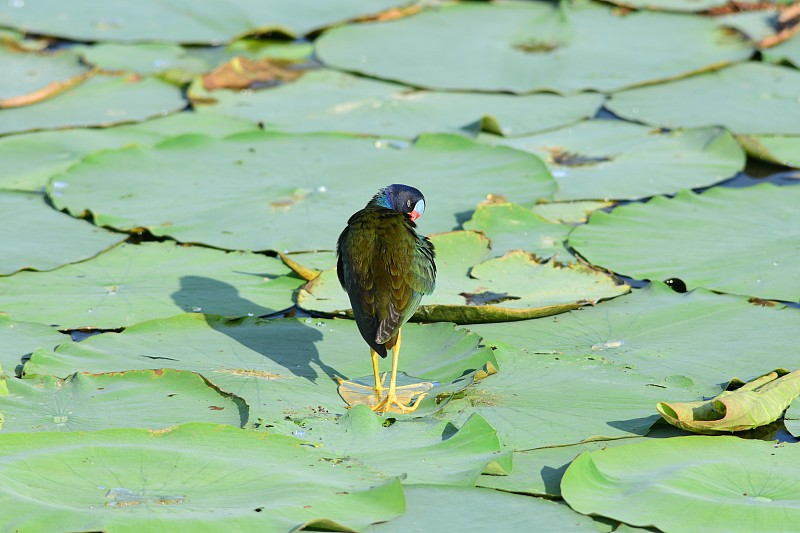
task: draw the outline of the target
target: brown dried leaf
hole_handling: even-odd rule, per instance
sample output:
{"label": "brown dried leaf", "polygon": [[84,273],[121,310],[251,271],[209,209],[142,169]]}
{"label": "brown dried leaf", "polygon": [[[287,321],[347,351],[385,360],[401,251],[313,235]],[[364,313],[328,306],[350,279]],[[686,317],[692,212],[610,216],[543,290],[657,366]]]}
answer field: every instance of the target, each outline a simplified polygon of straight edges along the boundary
{"label": "brown dried leaf", "polygon": [[206,90],[229,89],[243,89],[248,88],[257,83],[282,82],[292,82],[301,75],[302,71],[286,68],[291,62],[277,59],[263,59],[253,60],[238,56],[203,76],[203,85]]}

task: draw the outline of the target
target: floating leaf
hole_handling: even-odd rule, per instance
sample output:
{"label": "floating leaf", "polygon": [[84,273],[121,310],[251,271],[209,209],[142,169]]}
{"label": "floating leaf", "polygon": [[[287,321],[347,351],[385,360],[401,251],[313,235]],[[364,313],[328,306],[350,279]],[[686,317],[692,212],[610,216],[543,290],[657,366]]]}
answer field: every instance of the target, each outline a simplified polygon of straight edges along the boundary
{"label": "floating leaf", "polygon": [[800,400],[795,399],[785,413],[784,422],[786,428],[793,436],[800,438]]}
{"label": "floating leaf", "polygon": [[523,96],[471,93],[452,93],[415,90],[403,85],[365,78],[330,70],[308,71],[296,82],[278,87],[253,91],[215,91],[207,94],[198,85],[189,93],[192,98],[215,100],[213,105],[196,106],[199,112],[260,121],[269,129],[292,132],[336,131],[354,133],[411,137],[427,132],[454,132],[473,135],[482,130],[504,135],[516,135],[555,128],[593,116],[603,102],[603,95],[586,93],[568,97],[546,94]]}
{"label": "floating leaf", "polygon": [[48,99],[31,106],[2,110],[3,120],[0,124],[0,135],[36,130],[63,128],[81,126],[106,126],[116,124],[141,121],[155,116],[168,114],[184,108],[186,104],[182,97],[178,88],[153,78],[138,79],[98,74],[54,98]]}
{"label": "floating leaf", "polygon": [[0,25],[30,33],[49,35],[77,41],[111,41],[134,42],[148,41],[220,44],[242,34],[279,32],[296,37],[355,18],[376,14],[389,9],[408,4],[408,0],[339,0],[335,4],[304,0],[300,0],[287,3],[280,0],[221,0],[199,4],[190,0],[176,0],[165,4],[157,0],[143,0],[133,4],[120,0],[104,3],[101,8],[92,0],[75,0],[66,5],[57,0],[43,0],[31,3],[0,5]]}
{"label": "floating leaf", "polygon": [[235,395],[222,392],[196,373],[166,369],[125,371],[106,374],[76,373],[63,380],[49,376],[32,379],[12,379],[8,381],[10,396],[2,401],[5,418],[4,432],[38,431],[80,431],[106,429],[117,427],[135,427],[157,429],[188,422],[212,422],[242,427],[248,422],[248,405]]}
{"label": "floating leaf", "polygon": [[761,49],[761,52],[763,60],[775,63],[787,62],[791,64],[796,68],[800,68],[800,39],[796,34],[793,38],[789,39],[773,47]]}
{"label": "floating leaf", "polygon": [[159,75],[167,79],[187,83],[196,75],[206,72],[211,66],[200,58],[190,54],[189,50],[179,45],[170,43],[146,43],[124,44],[104,42],[100,42],[92,45],[77,45],[71,49],[81,56],[85,62],[107,71],[122,72],[134,72],[142,76]]}
{"label": "floating leaf", "polygon": [[[522,319],[555,314],[622,294],[629,290],[628,285],[617,285],[611,277],[578,265],[561,266],[554,263],[540,263],[524,252],[513,252],[503,257],[483,262],[489,255],[489,241],[478,232],[460,231],[431,236],[437,252],[437,286],[432,296],[425,297],[414,316],[415,320],[432,321],[449,321],[460,323],[490,322]],[[341,289],[335,269],[325,271],[303,287],[297,297],[298,305],[309,310],[333,314],[348,314],[350,303],[346,293]]]}
{"label": "floating leaf", "polygon": [[189,424],[166,430],[116,429],[92,432],[0,434],[0,475],[5,481],[0,489],[0,505],[4,510],[4,522],[20,530],[82,530],[231,529],[283,532],[310,527],[341,530],[362,530],[372,523],[385,521],[404,513],[404,496],[398,479],[388,479],[358,464],[347,468],[330,468],[331,456],[292,437],[264,434],[211,424]]}
{"label": "floating leaf", "polygon": [[562,503],[484,489],[430,485],[409,485],[404,487],[407,505],[406,513],[393,520],[371,526],[365,533],[406,533],[412,531],[526,531],[532,528],[541,531],[555,531],[567,533],[580,532],[596,533],[597,529],[592,520],[573,511]]}
{"label": "floating leaf", "polygon": [[779,419],[783,413],[796,397],[800,396],[800,370],[790,373],[775,371],[754,380],[732,391],[724,391],[714,399],[689,402],[659,402],[656,407],[666,421],[673,425],[694,433],[711,434],[747,430],[767,425]]}
{"label": "floating leaf", "polygon": [[644,204],[631,204],[617,208],[610,213],[595,212],[587,225],[575,228],[569,238],[569,244],[591,263],[637,279],[655,279],[680,278],[689,289],[697,287],[784,301],[800,301],[800,286],[797,282],[796,267],[800,260],[800,250],[796,245],[800,236],[800,188],[763,184],[741,189],[713,188],[701,194],[685,191],[672,198],[657,197]]}
{"label": "floating leaf", "polygon": [[89,261],[66,266],[46,273],[24,272],[5,278],[0,277],[0,294],[4,309],[17,319],[56,325],[64,329],[88,327],[101,328],[116,328],[157,317],[171,316],[182,311],[195,312],[214,312],[229,316],[266,315],[290,307],[292,303],[292,293],[303,281],[293,276],[287,276],[289,270],[277,259],[249,253],[230,253],[198,247],[182,247],[170,242],[135,245],[123,244]]}
{"label": "floating leaf", "polygon": [[[786,307],[757,306],[740,297],[716,294],[699,289],[687,294],[676,293],[663,284],[656,282],[645,288],[598,305],[558,316],[517,323],[475,325],[469,328],[482,336],[488,345],[507,345],[523,351],[530,357],[541,355],[564,357],[591,357],[618,367],[628,368],[659,381],[682,382],[697,391],[691,398],[718,395],[733,375],[749,379],[762,374],[764,368],[777,368],[797,359],[797,351],[793,340],[800,314],[800,310]],[[665,398],[663,389],[658,401]]]}
{"label": "floating leaf", "polygon": [[53,95],[87,74],[88,68],[80,62],[80,58],[72,52],[64,51],[53,53],[25,53],[0,45],[0,71],[4,72],[0,84],[0,108],[9,107],[17,107],[31,104]]}
{"label": "floating leaf", "polygon": [[553,196],[559,199],[637,199],[659,194],[673,193],[685,188],[705,187],[729,178],[744,168],[745,153],[730,133],[717,127],[664,132],[647,127],[615,120],[592,120],[547,133],[511,139],[483,136],[483,141],[510,146],[536,154],[544,160],[558,184],[559,191]]}
{"label": "floating leaf", "polygon": [[476,479],[490,465],[502,461],[504,467],[493,467],[506,474],[510,468],[510,454],[500,454],[500,442],[494,429],[479,416],[472,417],[459,429],[448,422],[427,418],[396,422],[388,427],[384,427],[384,420],[365,406],[356,406],[339,418],[320,418],[279,423],[278,429],[268,428],[269,432],[278,431],[295,436],[313,443],[324,451],[339,457],[335,464],[339,465],[362,464],[390,476],[403,476],[405,483],[433,483],[443,485],[474,486]]}
{"label": "floating leaf", "polygon": [[[47,131],[0,137],[0,158],[4,162],[0,169],[0,187],[4,189],[27,190],[37,190],[45,187],[51,177],[62,172],[97,151],[120,148],[133,144],[148,146],[160,143],[167,137],[189,133],[200,133],[211,136],[223,137],[228,135],[257,129],[256,124],[223,117],[203,116],[193,113],[179,113],[136,124],[99,129],[94,128]],[[52,194],[59,197],[64,191],[53,183]]]}
{"label": "floating leaf", "polygon": [[541,2],[480,3],[444,4],[407,18],[389,22],[345,26],[328,31],[317,42],[317,54],[326,65],[425,88],[526,92],[550,90],[566,94],[589,89],[606,92],[640,84],[666,80],[748,58],[753,50],[751,45],[736,37],[726,36],[713,20],[700,17],[647,12],[619,15],[607,7],[585,2],[570,8]]}
{"label": "floating leaf", "polygon": [[[79,371],[112,372],[135,369],[168,368],[198,372],[222,389],[243,398],[250,407],[250,419],[255,423],[260,417],[264,422],[282,420],[287,416],[303,418],[318,414],[343,413],[345,404],[337,393],[337,380],[372,376],[369,351],[352,320],[287,319],[263,320],[252,318],[228,320],[212,315],[186,314],[167,319],[146,322],[129,327],[121,333],[109,333],[91,337],[79,343],[65,343],[55,352],[39,351],[33,355],[24,370],[26,376],[54,375],[62,378]],[[399,369],[405,373],[439,382],[456,390],[467,386],[487,364],[497,366],[491,348],[479,347],[480,337],[442,323],[430,325],[407,324],[403,329],[403,343]],[[388,371],[388,359],[381,364]]]}
{"label": "floating leaf", "polygon": [[0,312],[0,367],[4,367],[8,373],[20,373],[23,359],[28,357],[36,348],[53,349],[60,343],[68,341],[69,337],[61,333],[53,327],[35,323],[12,320],[7,314]]}
{"label": "floating leaf", "polygon": [[87,259],[124,240],[127,236],[113,233],[55,211],[45,203],[41,194],[11,193],[0,192],[0,243],[0,249],[6,250],[0,256],[0,276],[12,274],[22,269],[43,270],[51,270],[63,265]]}
{"label": "floating leaf", "polygon": [[571,260],[572,256],[564,246],[567,234],[571,228],[565,225],[547,222],[528,208],[509,203],[492,203],[484,205],[479,205],[471,219],[463,224],[464,229],[480,231],[491,240],[491,255],[499,257],[513,250],[523,250],[534,254],[541,259],[548,259],[554,256],[562,263]]}
{"label": "floating leaf", "polygon": [[619,116],[631,120],[669,128],[686,128],[708,126],[722,126],[736,134],[774,134],[800,135],[800,103],[796,99],[800,91],[800,72],[794,69],[755,62],[747,62],[716,71],[702,74],[674,82],[633,89],[616,94],[606,103],[606,107]]}
{"label": "floating leaf", "polygon": [[769,135],[737,135],[736,138],[749,155],[756,158],[786,166],[800,168],[800,135],[796,135],[792,136],[784,135],[773,136]]}
{"label": "floating leaf", "polygon": [[625,8],[642,9],[681,12],[698,12],[705,11],[718,6],[722,6],[726,4],[726,0],[612,0],[612,3]]}
{"label": "floating leaf", "polygon": [[596,210],[608,208],[614,206],[613,202],[601,201],[576,201],[572,202],[560,202],[540,203],[530,209],[540,217],[552,223],[565,224],[577,224],[586,222],[590,214]]}
{"label": "floating leaf", "polygon": [[[176,137],[154,148],[137,147],[96,154],[57,179],[70,185],[61,196],[52,198],[57,208],[67,208],[73,215],[90,209],[97,224],[123,229],[144,227],[156,235],[169,235],[183,242],[199,242],[228,249],[296,251],[333,249],[337,238],[352,213],[362,208],[378,189],[392,183],[411,183],[425,193],[428,209],[420,223],[421,232],[448,231],[457,226],[489,191],[522,204],[550,194],[556,186],[538,157],[507,148],[486,146],[455,135],[424,135],[406,149],[385,142],[342,135],[296,135],[256,132],[216,140],[198,136]],[[487,190],[486,176],[493,178]]]}
{"label": "floating leaf", "polygon": [[717,437],[691,436],[666,439],[659,439],[580,455],[568,468],[562,480],[562,495],[569,505],[578,512],[603,516],[638,526],[650,526],[666,531],[695,531],[720,532],[741,530],[744,524],[758,524],[758,528],[771,531],[792,531],[800,519],[800,488],[797,483],[800,449],[794,446],[725,436]]}

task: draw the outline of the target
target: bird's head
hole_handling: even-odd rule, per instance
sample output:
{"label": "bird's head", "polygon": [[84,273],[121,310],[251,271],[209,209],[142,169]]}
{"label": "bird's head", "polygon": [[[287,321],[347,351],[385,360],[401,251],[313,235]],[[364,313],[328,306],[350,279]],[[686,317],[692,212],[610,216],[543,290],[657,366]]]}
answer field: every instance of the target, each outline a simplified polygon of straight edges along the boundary
{"label": "bird's head", "polygon": [[424,213],[425,207],[425,200],[423,194],[416,188],[401,184],[393,184],[379,190],[368,205],[375,205],[395,210],[405,214],[408,214],[412,221],[415,220]]}

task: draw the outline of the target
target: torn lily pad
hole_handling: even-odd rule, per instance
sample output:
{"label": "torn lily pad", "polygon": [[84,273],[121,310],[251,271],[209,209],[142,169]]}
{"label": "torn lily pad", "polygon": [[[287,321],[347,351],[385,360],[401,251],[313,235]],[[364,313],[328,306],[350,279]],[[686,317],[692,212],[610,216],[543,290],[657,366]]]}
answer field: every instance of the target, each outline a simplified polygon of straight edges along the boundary
{"label": "torn lily pad", "polygon": [[23,52],[0,44],[0,70],[3,74],[0,84],[0,108],[20,107],[33,104],[50,97],[81,81],[88,73],[88,67],[82,63],[77,55],[67,50],[56,52]]}
{"label": "torn lily pad", "polygon": [[41,324],[14,320],[5,313],[0,312],[0,337],[2,341],[2,348],[0,348],[0,367],[4,367],[9,375],[20,375],[23,359],[27,359],[36,348],[53,349],[59,344],[70,340],[69,336],[61,333],[55,328]]}
{"label": "torn lily pad", "polygon": [[665,420],[675,426],[694,433],[709,434],[727,433],[752,429],[766,425],[780,418],[784,411],[800,394],[800,371],[788,373],[781,369],[762,376],[733,390],[726,390],[713,399],[690,402],[660,402],[655,406]]}
{"label": "torn lily pad", "polygon": [[[628,286],[617,284],[612,277],[580,265],[560,265],[553,261],[544,264],[526,252],[511,252],[503,257],[487,260],[490,254],[490,241],[480,233],[469,231],[458,231],[431,236],[437,253],[437,285],[433,295],[424,298],[414,317],[418,321],[448,321],[460,324],[516,320],[556,314],[624,294],[630,290]],[[346,294],[341,289],[335,269],[329,269],[305,285],[297,296],[298,305],[309,310],[345,316],[349,312],[350,304]]]}

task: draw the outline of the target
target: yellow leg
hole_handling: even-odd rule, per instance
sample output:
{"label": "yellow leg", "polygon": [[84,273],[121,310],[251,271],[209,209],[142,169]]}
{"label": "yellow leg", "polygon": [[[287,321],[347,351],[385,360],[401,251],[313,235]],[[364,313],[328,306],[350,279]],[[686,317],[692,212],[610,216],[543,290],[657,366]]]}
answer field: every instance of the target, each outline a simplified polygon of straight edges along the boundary
{"label": "yellow leg", "polygon": [[380,398],[382,394],[384,389],[383,382],[385,378],[385,374],[380,377],[378,364],[379,360],[379,354],[371,348],[370,350],[373,364],[374,378],[375,387],[374,388],[376,396]]}
{"label": "yellow leg", "polygon": [[396,380],[401,342],[401,333],[398,332],[397,340],[392,350],[392,366],[390,382],[388,392],[385,398],[371,409],[375,411],[380,412],[388,412],[411,413],[419,406],[422,399],[427,393],[423,393],[418,396],[414,404],[402,404],[397,397],[396,388]]}

